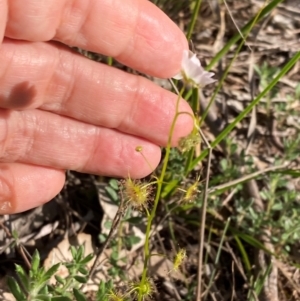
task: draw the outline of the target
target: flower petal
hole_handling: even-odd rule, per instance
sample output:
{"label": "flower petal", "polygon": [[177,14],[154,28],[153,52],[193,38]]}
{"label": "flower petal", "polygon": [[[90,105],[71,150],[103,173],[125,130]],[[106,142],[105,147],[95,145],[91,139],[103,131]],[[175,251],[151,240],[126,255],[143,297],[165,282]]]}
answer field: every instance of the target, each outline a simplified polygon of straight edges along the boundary
{"label": "flower petal", "polygon": [[205,71],[201,64],[200,60],[197,58],[196,54],[188,50],[184,50],[181,65],[181,72],[173,77],[175,79],[183,79],[187,81],[188,82],[193,83],[193,85],[203,87],[208,84],[215,82],[216,80],[210,78],[215,74],[210,72]]}
{"label": "flower petal", "polygon": [[207,85],[216,81],[216,80],[210,77],[214,76],[214,73],[207,72],[205,71],[202,75],[197,78],[196,81],[199,86],[203,87]]}

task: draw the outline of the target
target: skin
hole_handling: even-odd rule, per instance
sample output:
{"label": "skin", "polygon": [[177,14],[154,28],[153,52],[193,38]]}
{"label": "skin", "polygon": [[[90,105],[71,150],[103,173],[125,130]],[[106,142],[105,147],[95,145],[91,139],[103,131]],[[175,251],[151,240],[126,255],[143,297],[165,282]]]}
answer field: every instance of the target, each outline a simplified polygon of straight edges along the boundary
{"label": "skin", "polygon": [[[174,115],[177,96],[157,86],[143,77],[128,74],[122,71],[87,59],[77,54],[65,45],[71,45],[113,57],[124,64],[149,75],[164,78],[171,77],[179,72],[183,50],[188,48],[187,42],[183,34],[171,20],[147,0],[54,0],[50,1],[30,0],[0,0],[0,101],[0,214],[10,214],[24,211],[43,204],[55,196],[64,185],[66,169],[108,176],[140,178],[150,174],[159,163],[161,154],[160,146],[166,146],[170,128]],[[190,116],[183,114],[178,119],[172,141],[173,146],[192,130],[193,122]],[[192,113],[188,104],[182,99],[179,105],[179,111]],[[135,150],[137,146],[142,146],[142,152],[152,166],[151,169],[140,153]]]}

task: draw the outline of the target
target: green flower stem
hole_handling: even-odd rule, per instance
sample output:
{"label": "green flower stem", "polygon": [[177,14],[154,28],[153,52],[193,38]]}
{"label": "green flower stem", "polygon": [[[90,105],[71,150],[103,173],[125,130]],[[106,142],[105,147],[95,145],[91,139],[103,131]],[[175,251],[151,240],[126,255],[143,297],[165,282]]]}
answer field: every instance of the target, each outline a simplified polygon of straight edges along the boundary
{"label": "green flower stem", "polygon": [[[148,267],[149,260],[151,255],[149,248],[150,234],[152,223],[156,213],[156,211],[161,194],[165,175],[169,159],[171,148],[171,140],[174,132],[176,121],[180,114],[178,111],[179,105],[180,100],[184,90],[183,88],[178,97],[176,104],[175,116],[172,122],[168,139],[167,147],[166,148],[166,152],[163,165],[162,170],[157,182],[157,189],[153,208],[147,222],[146,235],[144,249],[144,254],[145,254],[143,271],[142,276],[139,287],[143,287],[145,283],[147,275]],[[142,301],[143,296],[139,291],[138,297],[138,301]]]}
{"label": "green flower stem", "polygon": [[[198,88],[193,88],[192,91],[192,95],[191,106],[193,111],[196,116],[200,109],[199,96],[199,92]],[[194,158],[195,148],[192,148],[191,150],[187,152],[186,157],[186,161],[184,170],[184,174],[187,175],[189,172],[189,167]]]}

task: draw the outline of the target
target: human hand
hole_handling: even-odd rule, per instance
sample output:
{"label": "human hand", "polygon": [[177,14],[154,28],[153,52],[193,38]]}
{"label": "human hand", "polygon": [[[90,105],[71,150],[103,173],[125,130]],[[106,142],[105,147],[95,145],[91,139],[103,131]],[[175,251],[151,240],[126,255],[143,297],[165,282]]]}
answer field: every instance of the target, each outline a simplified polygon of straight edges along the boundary
{"label": "human hand", "polygon": [[[63,187],[66,169],[89,173],[121,177],[130,176],[134,178],[144,177],[152,171],[142,156],[135,150],[137,146],[142,146],[143,154],[154,169],[158,165],[160,158],[160,146],[166,145],[171,124],[174,117],[177,96],[155,85],[148,80],[87,59],[75,53],[63,44],[74,46],[113,57],[124,64],[149,75],[166,78],[175,75],[179,70],[183,50],[188,48],[187,41],[179,29],[156,7],[146,0],[108,0],[38,1],[9,0],[0,2],[0,36],[3,40],[0,50],[0,120],[1,124],[0,165],[0,215],[21,212],[42,204],[54,197]],[[172,144],[175,145],[179,138],[186,135],[192,130],[193,124],[191,117],[186,114],[181,114],[176,124]],[[179,111],[192,112],[187,103],[182,100],[179,106]]]}

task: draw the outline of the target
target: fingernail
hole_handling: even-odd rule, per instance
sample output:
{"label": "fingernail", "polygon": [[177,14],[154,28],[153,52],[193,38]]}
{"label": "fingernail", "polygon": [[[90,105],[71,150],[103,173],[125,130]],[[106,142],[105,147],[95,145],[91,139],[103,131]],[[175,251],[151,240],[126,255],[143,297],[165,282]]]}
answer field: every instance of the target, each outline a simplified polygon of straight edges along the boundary
{"label": "fingernail", "polygon": [[12,213],[13,205],[9,200],[11,199],[12,191],[12,190],[9,184],[8,183],[7,179],[0,177],[0,215],[8,214]]}
{"label": "fingernail", "polygon": [[7,214],[11,212],[12,205],[10,201],[0,201],[0,215],[2,215]]}

